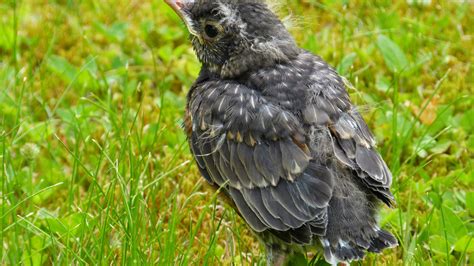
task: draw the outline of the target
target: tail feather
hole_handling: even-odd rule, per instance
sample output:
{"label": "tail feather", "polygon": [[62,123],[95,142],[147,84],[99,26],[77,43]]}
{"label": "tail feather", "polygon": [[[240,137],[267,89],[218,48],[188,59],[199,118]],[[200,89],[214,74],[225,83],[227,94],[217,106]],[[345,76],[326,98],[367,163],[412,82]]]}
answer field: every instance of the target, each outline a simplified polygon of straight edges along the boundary
{"label": "tail feather", "polygon": [[378,236],[375,238],[373,238],[370,244],[370,247],[367,249],[369,252],[380,253],[383,249],[390,248],[394,247],[398,245],[398,241],[396,239],[391,233],[384,230],[378,230]]}
{"label": "tail feather", "polygon": [[340,240],[336,243],[331,243],[328,239],[320,238],[324,249],[324,256],[327,262],[331,264],[336,265],[340,262],[349,262],[363,259],[367,251],[369,252],[378,253],[385,249],[394,247],[398,245],[396,238],[390,233],[384,230],[375,230],[377,234],[370,240],[370,243],[368,243],[362,238],[355,238],[348,242]]}
{"label": "tail feather", "polygon": [[367,252],[371,252],[378,253],[387,248],[393,247],[397,245],[397,240],[392,234],[378,227],[376,218],[379,200],[367,193],[349,179],[342,178],[338,180],[339,184],[335,188],[334,194],[329,204],[328,211],[328,222],[326,234],[320,238],[324,251],[326,261],[334,265],[340,262],[348,262],[363,259]]}

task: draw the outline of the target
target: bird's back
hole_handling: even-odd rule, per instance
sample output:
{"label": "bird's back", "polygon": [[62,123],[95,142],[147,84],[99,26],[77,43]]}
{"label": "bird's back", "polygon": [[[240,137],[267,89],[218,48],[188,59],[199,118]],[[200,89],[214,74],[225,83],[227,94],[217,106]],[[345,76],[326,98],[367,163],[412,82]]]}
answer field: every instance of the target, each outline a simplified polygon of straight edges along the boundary
{"label": "bird's back", "polygon": [[322,59],[302,50],[299,55],[288,63],[275,65],[248,72],[238,78],[223,80],[212,76],[204,69],[189,94],[188,103],[188,127],[190,146],[202,173],[211,184],[223,188],[225,195],[233,201],[240,214],[255,231],[265,238],[278,239],[277,243],[290,243],[302,245],[323,244],[327,261],[345,261],[363,258],[366,250],[376,252],[397,243],[392,235],[378,228],[375,218],[377,205],[380,200],[390,204],[393,198],[389,191],[391,174],[375,148],[375,141],[359,113],[351,104],[342,79]]}

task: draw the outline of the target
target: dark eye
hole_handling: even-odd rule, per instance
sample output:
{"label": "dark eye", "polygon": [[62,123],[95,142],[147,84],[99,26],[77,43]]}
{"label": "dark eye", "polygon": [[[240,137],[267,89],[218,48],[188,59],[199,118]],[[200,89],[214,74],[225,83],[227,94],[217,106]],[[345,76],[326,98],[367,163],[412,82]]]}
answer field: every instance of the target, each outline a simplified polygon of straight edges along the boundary
{"label": "dark eye", "polygon": [[205,33],[208,38],[212,39],[218,36],[219,34],[219,29],[214,25],[210,24],[206,24],[204,28]]}

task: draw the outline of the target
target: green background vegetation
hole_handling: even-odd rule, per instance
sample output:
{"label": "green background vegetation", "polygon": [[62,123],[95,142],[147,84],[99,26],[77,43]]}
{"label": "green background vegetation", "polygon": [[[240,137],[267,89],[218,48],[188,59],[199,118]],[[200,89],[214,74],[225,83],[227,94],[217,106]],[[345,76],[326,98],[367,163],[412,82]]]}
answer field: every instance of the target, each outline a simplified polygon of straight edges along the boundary
{"label": "green background vegetation", "polygon": [[[220,202],[199,175],[190,155],[181,125],[187,90],[197,75],[200,67],[187,40],[186,30],[176,15],[159,0],[31,0],[17,1],[0,1],[0,146],[1,178],[0,217],[1,231],[0,264],[48,265],[53,264],[179,264],[256,263],[262,265],[265,259],[257,242],[236,214]],[[359,104],[379,143],[380,150],[394,173],[393,191],[398,202],[397,209],[383,209],[380,220],[383,226],[395,233],[401,245],[378,256],[369,255],[362,265],[455,265],[474,264],[474,183],[473,156],[474,142],[473,53],[474,9],[472,1],[380,1],[292,0],[279,7],[282,15],[294,14],[292,32],[301,46],[322,56],[355,86],[349,90],[355,103]],[[324,264],[316,258],[313,263]]]}

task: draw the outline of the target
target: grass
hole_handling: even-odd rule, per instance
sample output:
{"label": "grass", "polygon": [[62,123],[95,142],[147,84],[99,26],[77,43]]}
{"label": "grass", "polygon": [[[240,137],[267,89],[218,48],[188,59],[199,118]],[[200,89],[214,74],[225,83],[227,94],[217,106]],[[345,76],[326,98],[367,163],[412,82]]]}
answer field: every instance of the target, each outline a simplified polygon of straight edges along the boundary
{"label": "grass", "polygon": [[[200,67],[191,49],[182,22],[159,0],[139,1],[7,0],[0,3],[0,138],[1,183],[0,212],[1,235],[0,260],[6,265],[158,264],[163,265],[264,264],[264,257],[258,243],[235,212],[221,203],[199,175],[190,155],[181,125],[186,93]],[[355,86],[349,90],[354,101],[361,106],[383,154],[394,174],[393,190],[398,202],[396,210],[383,209],[380,220],[383,226],[395,233],[401,245],[378,256],[370,255],[362,265],[465,265],[474,263],[474,179],[473,160],[474,140],[473,53],[474,5],[469,1],[382,1],[290,0],[280,11],[284,14],[293,13],[297,26],[291,29],[299,44],[324,58]]]}

